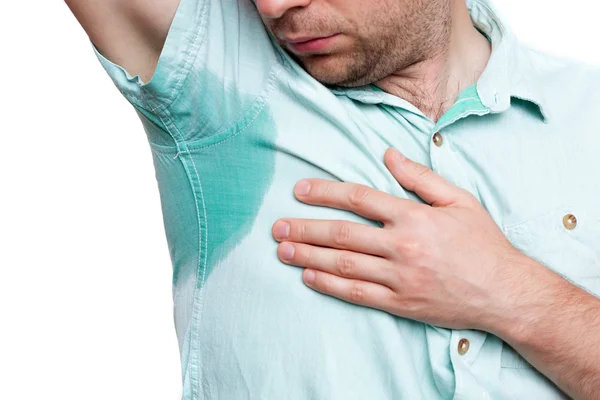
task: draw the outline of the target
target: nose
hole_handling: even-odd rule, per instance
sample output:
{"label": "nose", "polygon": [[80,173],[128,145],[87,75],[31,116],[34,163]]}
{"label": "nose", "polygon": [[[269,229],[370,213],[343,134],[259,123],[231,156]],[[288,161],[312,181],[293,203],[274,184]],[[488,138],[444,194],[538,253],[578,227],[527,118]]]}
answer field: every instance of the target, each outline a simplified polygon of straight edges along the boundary
{"label": "nose", "polygon": [[256,0],[256,5],[259,12],[263,18],[274,19],[279,18],[288,10],[297,7],[306,7],[313,0]]}

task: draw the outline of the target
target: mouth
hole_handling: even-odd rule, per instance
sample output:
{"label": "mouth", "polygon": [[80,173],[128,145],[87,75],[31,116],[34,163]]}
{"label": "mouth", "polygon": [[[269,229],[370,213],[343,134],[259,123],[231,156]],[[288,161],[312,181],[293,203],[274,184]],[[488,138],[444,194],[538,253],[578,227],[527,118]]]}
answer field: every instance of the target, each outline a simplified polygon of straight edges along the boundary
{"label": "mouth", "polygon": [[296,53],[322,53],[327,51],[332,45],[339,36],[339,34],[329,35],[331,36],[321,37],[307,37],[285,38],[283,40],[289,49]]}

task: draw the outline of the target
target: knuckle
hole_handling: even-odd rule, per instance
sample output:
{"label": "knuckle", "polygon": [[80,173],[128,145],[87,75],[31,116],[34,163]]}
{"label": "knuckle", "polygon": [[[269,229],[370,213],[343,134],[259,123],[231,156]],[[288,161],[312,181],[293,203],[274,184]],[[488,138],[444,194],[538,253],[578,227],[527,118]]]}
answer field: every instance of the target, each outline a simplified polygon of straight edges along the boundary
{"label": "knuckle", "polygon": [[334,289],[333,283],[329,278],[325,277],[323,277],[320,282],[318,286],[322,289],[321,290],[327,293],[333,293]]}
{"label": "knuckle", "polygon": [[307,232],[306,225],[303,223],[298,223],[296,229],[299,241],[304,242],[306,242],[308,238],[307,236]]}
{"label": "knuckle", "polygon": [[425,166],[419,165],[417,176],[418,179],[428,179],[428,178],[432,172],[433,171],[426,167]]}
{"label": "knuckle", "polygon": [[351,277],[355,275],[356,269],[356,263],[354,259],[351,254],[345,253],[341,253],[337,259],[337,264],[336,268],[341,277]]}
{"label": "knuckle", "polygon": [[415,303],[412,299],[398,299],[396,305],[399,310],[400,310],[398,313],[405,316],[410,318],[411,316],[418,315],[418,309]]}
{"label": "knuckle", "polygon": [[432,175],[432,171],[425,167],[421,167],[423,168],[419,168],[419,170],[416,175],[416,177],[414,183],[414,191],[419,192],[421,187],[425,184],[431,179]]}
{"label": "knuckle", "polygon": [[432,292],[432,289],[435,283],[435,277],[432,273],[430,269],[422,267],[415,269],[412,274],[411,278],[409,280],[416,291],[417,290],[423,293]]}
{"label": "knuckle", "polygon": [[351,227],[349,223],[345,222],[340,222],[334,225],[333,234],[333,241],[335,245],[341,246],[345,246],[349,241],[350,236],[351,232]]}
{"label": "knuckle", "polygon": [[356,282],[352,284],[352,286],[350,290],[349,297],[351,302],[360,303],[364,301],[365,295],[363,286],[360,283]]}
{"label": "knuckle", "polygon": [[397,241],[395,247],[395,251],[400,254],[403,258],[408,259],[419,259],[424,255],[424,251],[423,246],[421,242],[413,239],[405,239]]}
{"label": "knuckle", "polygon": [[354,189],[350,191],[349,198],[349,203],[353,206],[360,206],[365,204],[370,191],[369,188],[363,185],[359,185]]}
{"label": "knuckle", "polygon": [[318,185],[318,190],[317,192],[319,197],[322,198],[328,198],[331,194],[331,185],[327,183],[323,183]]}

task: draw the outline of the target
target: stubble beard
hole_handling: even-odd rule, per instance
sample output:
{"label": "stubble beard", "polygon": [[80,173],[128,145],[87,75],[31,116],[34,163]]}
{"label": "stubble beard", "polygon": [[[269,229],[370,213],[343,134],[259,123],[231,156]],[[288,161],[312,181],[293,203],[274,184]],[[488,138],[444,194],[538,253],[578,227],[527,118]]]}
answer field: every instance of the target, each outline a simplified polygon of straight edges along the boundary
{"label": "stubble beard", "polygon": [[394,73],[422,60],[424,56],[421,50],[425,49],[415,44],[416,38],[409,37],[405,38],[395,35],[389,35],[379,38],[358,38],[352,50],[339,54],[321,55],[302,57],[292,56],[312,77],[324,85],[344,87],[357,87],[374,83]]}
{"label": "stubble beard", "polygon": [[437,10],[431,9],[415,18],[411,15],[404,15],[399,19],[381,17],[372,19],[379,22],[370,26],[377,26],[377,30],[362,32],[360,36],[353,36],[355,42],[352,48],[342,53],[303,57],[292,56],[312,77],[324,85],[346,87],[356,87],[374,83],[388,76],[420,62],[438,53],[444,49],[443,44],[449,41],[450,29],[449,9],[442,7]]}

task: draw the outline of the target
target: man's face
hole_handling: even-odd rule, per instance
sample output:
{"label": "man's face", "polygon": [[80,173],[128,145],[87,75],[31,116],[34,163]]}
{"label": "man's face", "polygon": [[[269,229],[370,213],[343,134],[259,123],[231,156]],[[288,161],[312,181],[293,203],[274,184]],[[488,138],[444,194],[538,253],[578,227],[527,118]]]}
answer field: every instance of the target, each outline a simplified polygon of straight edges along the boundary
{"label": "man's face", "polygon": [[449,39],[451,24],[451,0],[254,0],[266,28],[276,37],[278,42],[316,79],[324,84],[344,86],[359,86],[374,82],[424,59],[436,51],[435,44]]}

